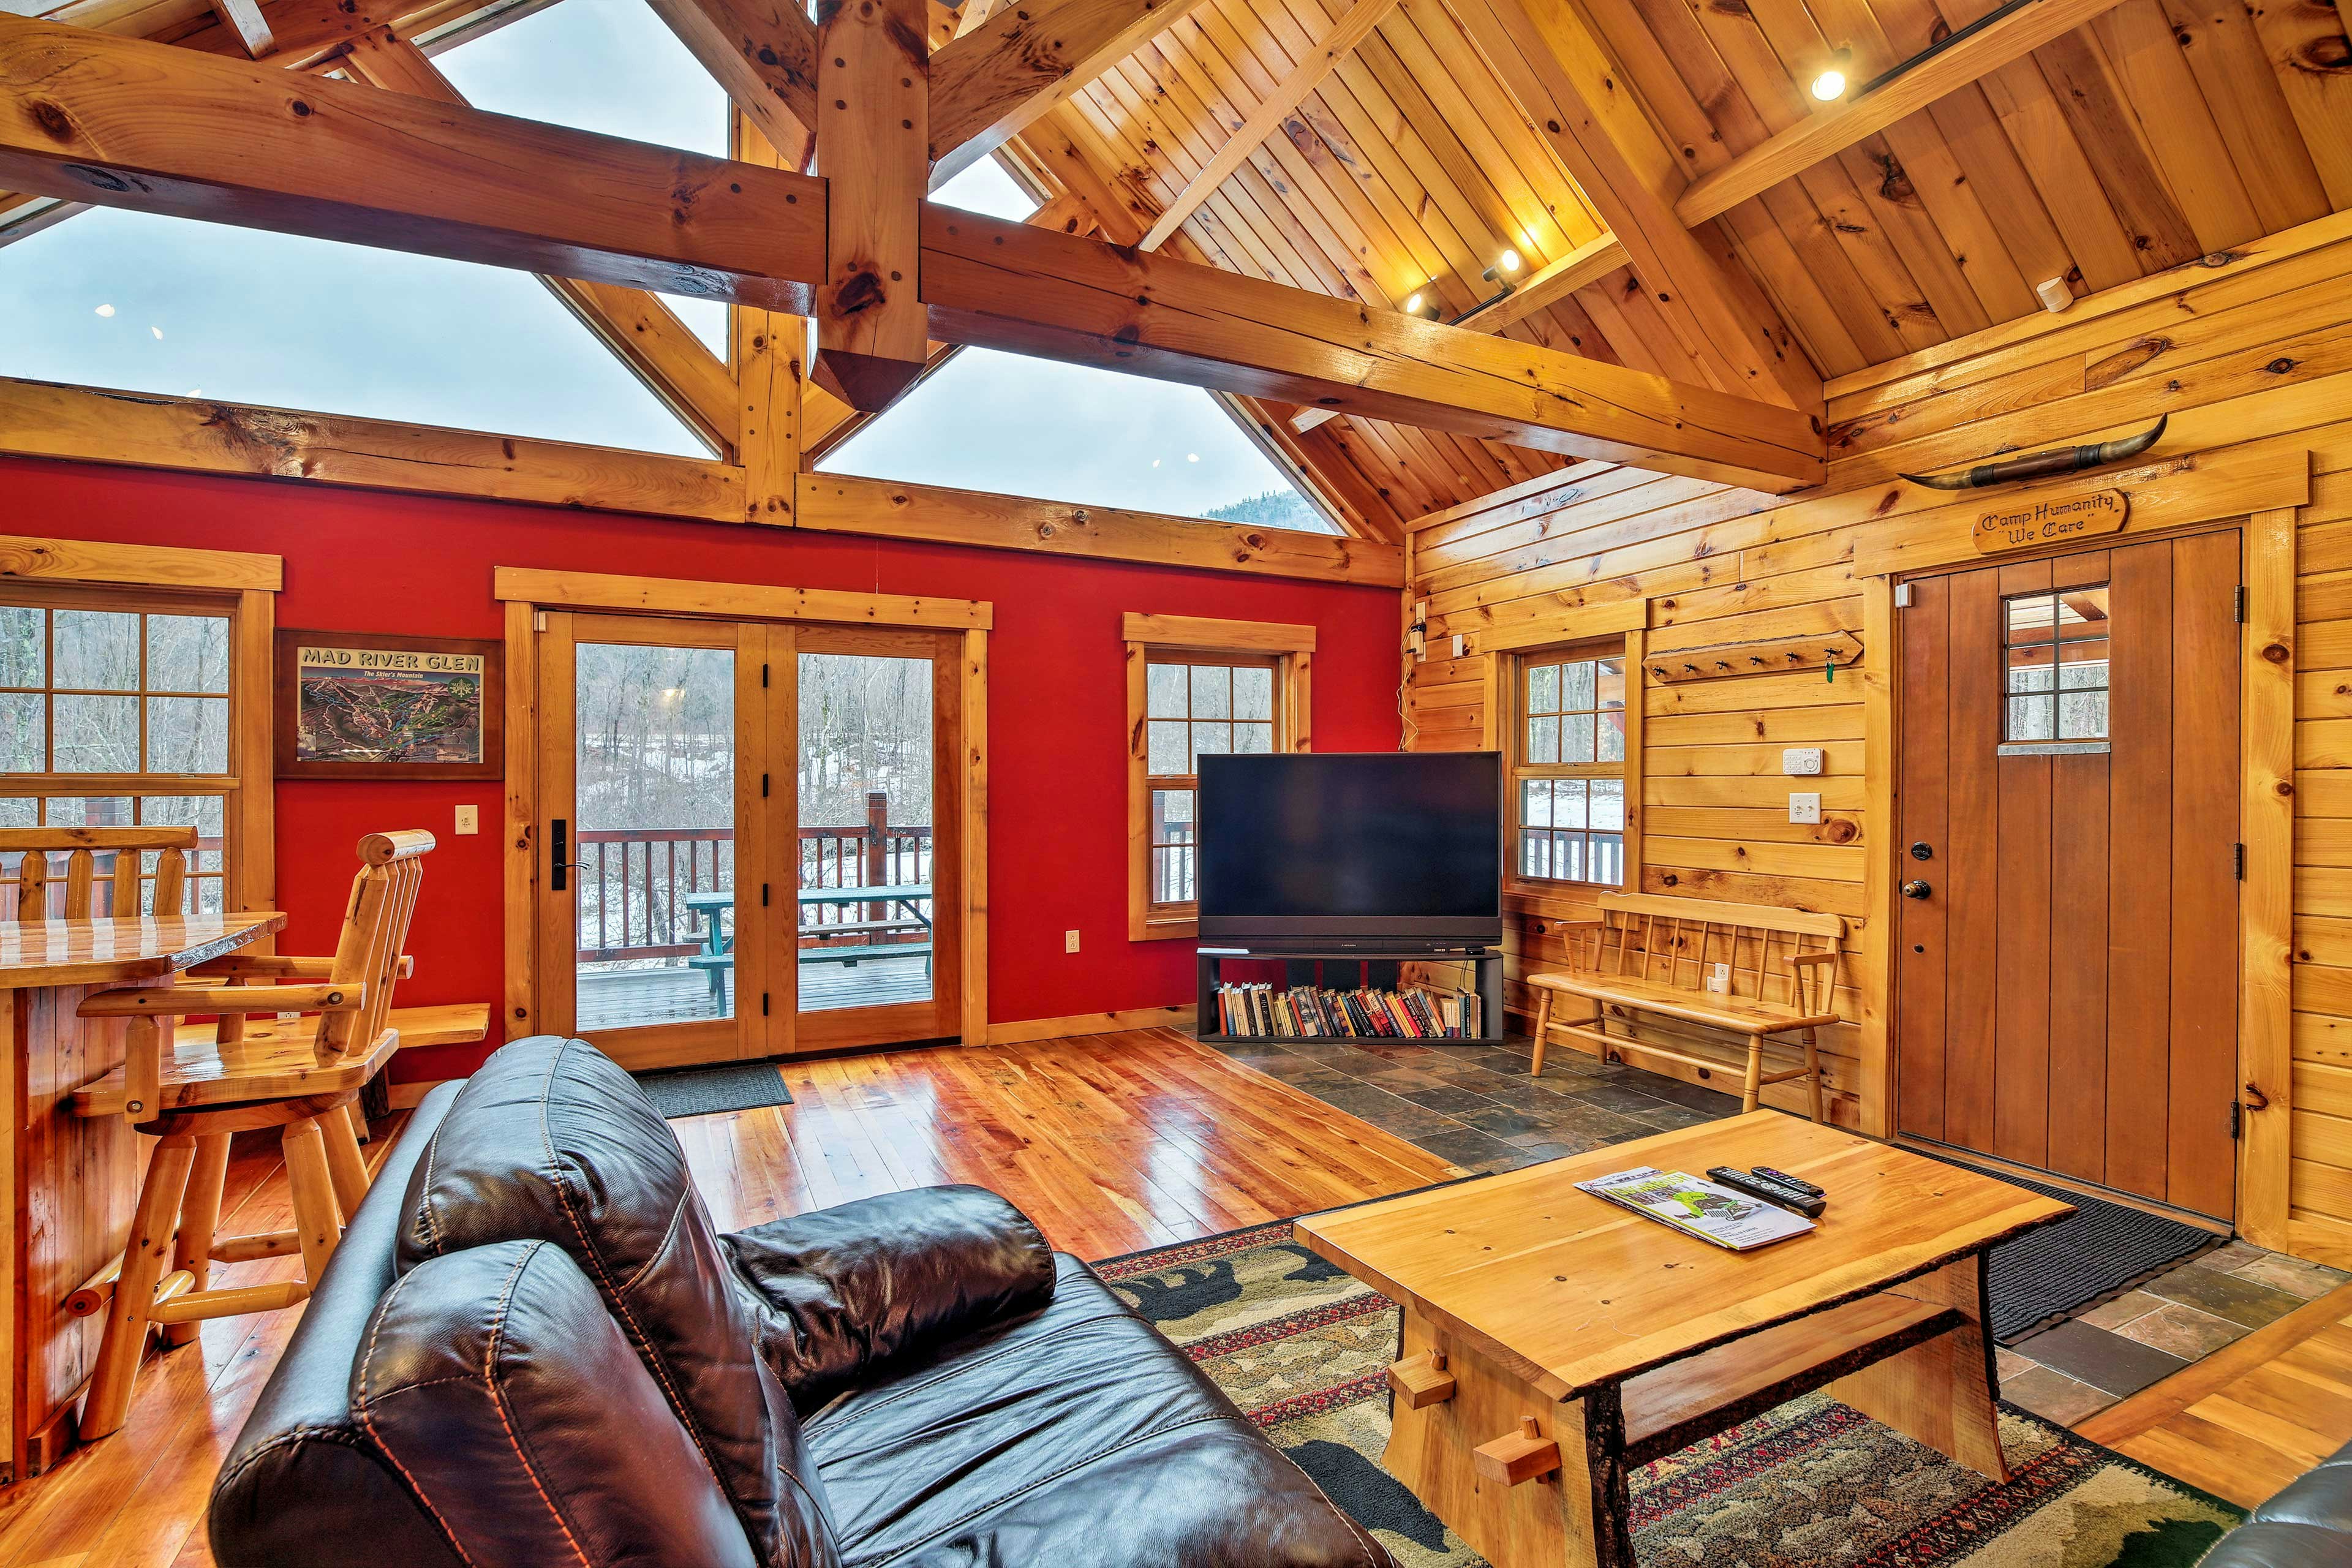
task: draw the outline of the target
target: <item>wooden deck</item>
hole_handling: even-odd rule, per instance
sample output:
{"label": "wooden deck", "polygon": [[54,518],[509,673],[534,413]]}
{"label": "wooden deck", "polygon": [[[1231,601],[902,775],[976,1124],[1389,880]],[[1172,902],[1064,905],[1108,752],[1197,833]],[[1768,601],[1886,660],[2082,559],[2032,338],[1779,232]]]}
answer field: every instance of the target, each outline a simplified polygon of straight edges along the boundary
{"label": "wooden deck", "polygon": [[[1425,1184],[1454,1173],[1445,1161],[1169,1032],[1152,1031],[992,1047],[912,1050],[785,1064],[793,1105],[674,1121],[716,1224],[729,1229],[861,1196],[938,1183],[971,1182],[998,1190],[1034,1216],[1055,1246],[1091,1258],[1111,1256]],[[0,1491],[0,1568],[201,1568],[213,1563],[202,1527],[211,1481],[299,1318],[299,1310],[204,1323],[200,1345],[151,1360],[141,1375],[129,1423],[121,1434],[72,1454],[51,1474]],[[241,1139],[228,1175],[224,1233],[270,1230],[291,1224],[276,1138]],[[298,1277],[299,1258],[216,1267],[215,1283],[239,1285]],[[378,1160],[390,1137],[380,1135],[369,1151]]]}
{"label": "wooden deck", "polygon": [[[582,973],[577,984],[576,1026],[584,1031],[698,1020],[729,1015],[713,1008],[707,974],[682,966]],[[932,994],[929,973],[920,957],[864,959],[854,966],[833,963],[803,964],[799,970],[802,1011],[817,1011],[925,1000]],[[732,973],[726,977],[731,1011]]]}

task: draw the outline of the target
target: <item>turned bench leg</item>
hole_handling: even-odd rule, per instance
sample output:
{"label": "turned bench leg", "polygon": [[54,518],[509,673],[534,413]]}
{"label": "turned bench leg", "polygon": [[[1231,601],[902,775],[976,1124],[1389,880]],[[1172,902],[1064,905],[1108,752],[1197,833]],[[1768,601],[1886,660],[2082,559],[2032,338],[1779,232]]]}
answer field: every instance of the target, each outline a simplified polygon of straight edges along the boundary
{"label": "turned bench leg", "polygon": [[1763,1042],[1761,1037],[1751,1035],[1748,1050],[1742,1094],[1742,1112],[1751,1112],[1759,1109],[1763,1056]]}
{"label": "turned bench leg", "polygon": [[1553,993],[1547,987],[1539,990],[1537,1014],[1534,1026],[1534,1037],[1530,1077],[1539,1076],[1544,1067],[1548,1039],[1548,1033],[1553,1004]]}
{"label": "turned bench leg", "polygon": [[1802,1033],[1811,1119],[1817,1125],[1823,1122],[1823,1104],[1822,1075],[1815,1030],[1808,1026]]}

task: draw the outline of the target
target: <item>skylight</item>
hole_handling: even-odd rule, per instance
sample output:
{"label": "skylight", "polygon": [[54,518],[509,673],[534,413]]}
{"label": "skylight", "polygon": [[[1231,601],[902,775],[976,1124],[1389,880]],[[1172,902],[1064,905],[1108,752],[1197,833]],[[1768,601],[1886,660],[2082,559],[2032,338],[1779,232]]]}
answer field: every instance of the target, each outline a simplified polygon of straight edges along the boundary
{"label": "skylight", "polygon": [[177,218],[94,207],[0,248],[0,375],[198,397],[707,458],[710,452],[529,273]]}
{"label": "skylight", "polygon": [[[1338,531],[1249,438],[1215,398],[1200,389],[1086,367],[978,349],[965,349],[890,409],[819,461],[818,470],[1319,532]],[[940,188],[934,200],[1013,221],[1024,219],[1036,205],[992,160],[982,160]]]}
{"label": "skylight", "polygon": [[[642,0],[567,0],[465,41],[436,57],[435,65],[475,108],[722,158],[729,153],[730,109],[724,91]],[[665,294],[664,302],[722,360],[728,355],[727,308],[723,303]]]}

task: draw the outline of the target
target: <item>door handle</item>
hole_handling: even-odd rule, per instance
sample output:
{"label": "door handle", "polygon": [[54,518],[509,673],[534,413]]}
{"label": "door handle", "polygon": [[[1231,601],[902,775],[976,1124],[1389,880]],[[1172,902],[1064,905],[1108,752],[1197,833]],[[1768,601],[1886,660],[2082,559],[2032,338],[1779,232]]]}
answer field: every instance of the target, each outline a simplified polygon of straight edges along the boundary
{"label": "door handle", "polygon": [[549,840],[551,858],[548,884],[550,891],[567,891],[569,882],[568,870],[580,868],[578,863],[570,861],[570,826],[567,819],[552,819],[550,824]]}
{"label": "door handle", "polygon": [[1921,879],[1907,880],[1902,884],[1901,890],[1905,897],[1915,900],[1924,900],[1928,898],[1932,891],[1931,886],[1927,881]]}

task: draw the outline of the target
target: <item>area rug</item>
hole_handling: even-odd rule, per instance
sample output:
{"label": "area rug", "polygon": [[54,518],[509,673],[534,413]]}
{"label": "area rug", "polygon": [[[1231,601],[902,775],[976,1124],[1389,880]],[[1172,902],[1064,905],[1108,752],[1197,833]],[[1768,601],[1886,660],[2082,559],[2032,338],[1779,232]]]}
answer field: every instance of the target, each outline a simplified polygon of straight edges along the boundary
{"label": "area rug", "polygon": [[[2011,1406],[2001,1406],[2002,1438],[2015,1478],[2002,1487],[1818,1394],[1789,1404],[1713,1440],[1637,1470],[1632,1479],[1635,1549],[1643,1568],[2189,1568],[2242,1514],[2241,1510]],[[1195,1361],[1342,1508],[1378,1533],[1404,1568],[1479,1568],[1479,1559],[1378,1465],[1390,1426],[1383,1370],[1396,1352],[1400,1321],[1394,1304],[1289,1240],[1288,1226],[1276,1224],[1104,1261],[1095,1269]]]}
{"label": "area rug", "polygon": [[754,1061],[688,1068],[643,1072],[633,1075],[664,1119],[719,1113],[793,1103],[774,1062]]}

